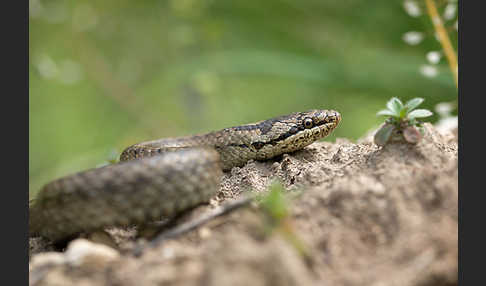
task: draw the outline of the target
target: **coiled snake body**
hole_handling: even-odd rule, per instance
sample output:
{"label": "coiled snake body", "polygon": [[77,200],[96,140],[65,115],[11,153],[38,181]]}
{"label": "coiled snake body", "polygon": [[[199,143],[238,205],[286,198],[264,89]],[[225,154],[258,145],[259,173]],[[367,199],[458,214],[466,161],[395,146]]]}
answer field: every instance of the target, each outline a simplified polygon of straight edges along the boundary
{"label": "coiled snake body", "polygon": [[172,216],[197,205],[208,201],[218,191],[222,172],[238,166],[242,166],[249,160],[264,160],[301,149],[315,141],[330,134],[341,120],[341,115],[333,110],[313,110],[305,112],[300,112],[250,124],[228,128],[207,134],[176,138],[170,138],[144,142],[130,146],[122,152],[119,163],[81,172],[55,180],[45,185],[29,208],[29,228],[30,236],[42,236],[54,241],[65,239],[81,232],[90,232],[108,226],[123,226],[142,223]]}

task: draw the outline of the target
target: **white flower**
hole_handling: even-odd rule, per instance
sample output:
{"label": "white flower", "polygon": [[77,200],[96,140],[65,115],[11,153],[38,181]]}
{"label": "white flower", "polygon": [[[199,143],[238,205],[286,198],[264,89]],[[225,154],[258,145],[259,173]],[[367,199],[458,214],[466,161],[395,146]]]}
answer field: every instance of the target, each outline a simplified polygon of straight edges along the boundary
{"label": "white flower", "polygon": [[449,102],[440,102],[442,103],[438,103],[435,107],[435,111],[442,117],[444,117],[449,116],[449,115],[453,109],[453,105]]}
{"label": "white flower", "polygon": [[452,116],[450,117],[446,117],[439,120],[435,125],[437,131],[443,134],[450,134],[450,132],[454,129],[458,127],[458,116]]}
{"label": "white flower", "polygon": [[55,62],[50,56],[46,55],[41,56],[35,60],[35,64],[41,77],[49,79],[55,78],[58,75],[59,71],[57,64]]}
{"label": "white flower", "polygon": [[427,60],[432,64],[436,64],[440,61],[441,57],[441,53],[438,51],[431,51],[426,54],[426,56]]}
{"label": "white flower", "polygon": [[455,17],[456,13],[457,5],[453,3],[448,3],[444,11],[443,17],[447,20],[451,20]]}
{"label": "white flower", "polygon": [[438,75],[438,71],[436,67],[431,65],[422,65],[420,68],[420,73],[424,76],[430,78],[434,77]]}
{"label": "white flower", "polygon": [[415,31],[410,31],[404,34],[403,34],[402,38],[407,44],[412,45],[416,45],[420,43],[423,39],[423,33]]}
{"label": "white flower", "polygon": [[403,6],[407,14],[411,16],[412,17],[417,17],[421,15],[421,11],[419,6],[418,5],[415,1],[407,0],[403,2]]}
{"label": "white flower", "polygon": [[29,0],[29,16],[33,18],[38,18],[42,15],[44,8],[40,0]]}

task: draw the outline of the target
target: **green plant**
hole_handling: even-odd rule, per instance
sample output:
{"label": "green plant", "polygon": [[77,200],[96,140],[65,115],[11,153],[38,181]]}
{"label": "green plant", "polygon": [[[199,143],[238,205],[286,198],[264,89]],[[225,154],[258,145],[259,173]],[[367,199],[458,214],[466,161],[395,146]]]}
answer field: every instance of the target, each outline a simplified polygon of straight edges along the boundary
{"label": "green plant", "polygon": [[272,233],[277,232],[281,234],[297,251],[300,255],[309,260],[310,254],[308,247],[301,239],[295,229],[293,220],[291,216],[290,203],[284,194],[285,190],[281,183],[275,181],[269,188],[269,193],[259,199],[260,203],[260,208],[264,216],[265,224],[265,233],[268,235]]}
{"label": "green plant", "polygon": [[287,200],[284,195],[284,189],[282,185],[278,182],[274,182],[269,188],[269,193],[261,199],[261,208],[267,216],[268,226],[272,229],[277,226],[281,225],[284,220],[288,219],[290,215],[289,204]]}
{"label": "green plant", "polygon": [[378,146],[383,146],[391,141],[403,141],[414,144],[418,143],[422,139],[423,131],[422,122],[418,121],[417,118],[422,118],[430,116],[434,113],[426,109],[415,109],[425,100],[422,98],[414,98],[408,101],[404,105],[398,98],[393,97],[386,104],[387,108],[378,112],[377,116],[385,115],[386,116],[390,116],[374,135],[374,141]]}

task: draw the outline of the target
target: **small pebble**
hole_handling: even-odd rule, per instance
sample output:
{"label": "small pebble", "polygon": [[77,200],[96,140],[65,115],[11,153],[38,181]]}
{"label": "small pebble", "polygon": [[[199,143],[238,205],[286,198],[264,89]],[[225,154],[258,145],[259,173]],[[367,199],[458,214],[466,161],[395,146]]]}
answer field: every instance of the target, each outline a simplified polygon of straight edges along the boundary
{"label": "small pebble", "polygon": [[94,243],[89,241],[85,239],[76,239],[70,243],[67,250],[65,254],[67,262],[71,264],[76,266],[83,265],[89,263],[104,264],[111,261],[115,260],[119,257],[119,253],[115,250],[105,245]]}

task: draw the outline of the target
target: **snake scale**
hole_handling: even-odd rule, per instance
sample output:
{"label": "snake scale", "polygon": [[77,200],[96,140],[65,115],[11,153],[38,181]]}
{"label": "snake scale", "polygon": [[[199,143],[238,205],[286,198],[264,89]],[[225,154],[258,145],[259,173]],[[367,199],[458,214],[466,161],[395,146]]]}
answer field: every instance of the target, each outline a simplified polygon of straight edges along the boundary
{"label": "snake scale", "polygon": [[205,202],[217,193],[223,171],[227,171],[234,167],[240,167],[250,160],[264,160],[301,149],[315,141],[328,135],[336,128],[342,116],[335,110],[311,110],[304,112],[299,112],[258,122],[225,129],[200,135],[156,140],[139,143],[126,148],[120,156],[120,162],[66,176],[46,184],[29,207],[29,236],[42,236],[53,241],[58,241],[72,237],[78,233],[95,231],[107,226],[124,226],[152,221],[165,217],[170,217]]}

